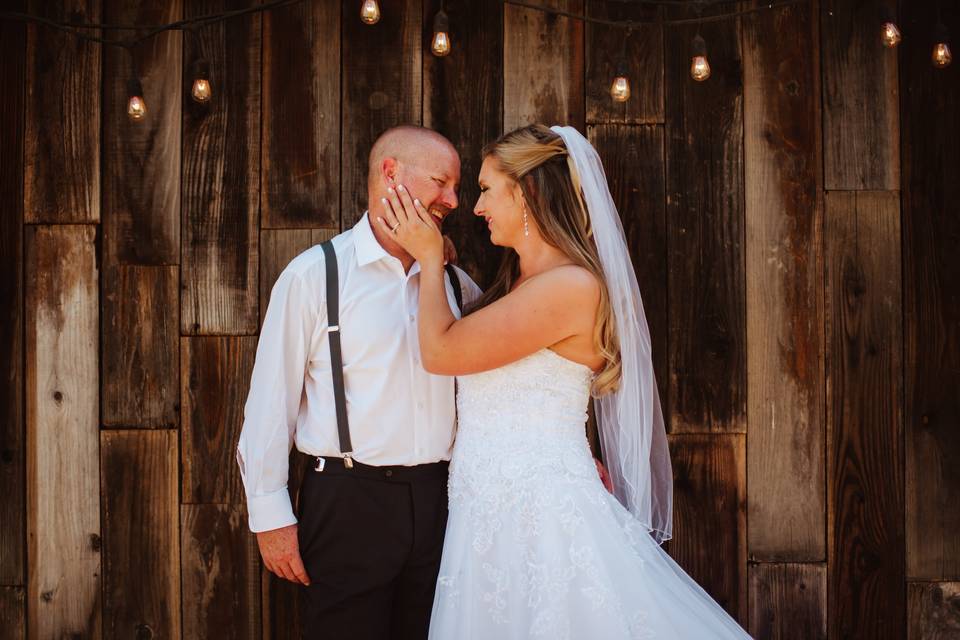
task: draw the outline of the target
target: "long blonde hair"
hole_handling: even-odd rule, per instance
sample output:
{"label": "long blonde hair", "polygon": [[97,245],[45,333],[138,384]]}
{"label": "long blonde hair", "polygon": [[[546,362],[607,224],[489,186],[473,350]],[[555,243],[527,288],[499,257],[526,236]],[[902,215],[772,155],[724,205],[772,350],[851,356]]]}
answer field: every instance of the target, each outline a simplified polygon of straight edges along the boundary
{"label": "long blonde hair", "polygon": [[[576,171],[573,167],[561,137],[543,125],[534,124],[511,131],[485,147],[482,157],[493,157],[502,171],[519,185],[524,196],[528,213],[532,215],[545,242],[561,251],[574,263],[592,272],[600,283],[601,293],[593,335],[594,346],[605,360],[604,368],[595,376],[591,391],[596,397],[616,390],[620,381],[621,365],[619,346],[609,293],[596,247],[593,240],[589,215],[583,200]],[[493,283],[470,310],[477,310],[508,294],[519,276],[519,258],[515,251],[508,249],[504,253],[498,273]]]}

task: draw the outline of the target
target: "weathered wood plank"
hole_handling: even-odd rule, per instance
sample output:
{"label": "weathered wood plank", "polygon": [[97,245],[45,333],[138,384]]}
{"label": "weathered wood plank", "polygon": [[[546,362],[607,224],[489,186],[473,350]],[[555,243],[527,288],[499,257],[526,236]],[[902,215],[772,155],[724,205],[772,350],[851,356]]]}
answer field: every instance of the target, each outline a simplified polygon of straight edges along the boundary
{"label": "weathered wood plank", "polygon": [[[609,20],[648,22],[631,30],[592,23],[586,25],[586,123],[626,123],[649,124],[664,122],[664,71],[662,26],[654,22],[661,10],[655,6],[607,0],[587,0],[586,13],[592,17]],[[632,95],[627,102],[617,103],[611,98],[610,90],[619,57],[623,48],[624,38],[626,42],[625,54]]]}
{"label": "weathered wood plank", "polygon": [[[552,125],[558,124],[575,126],[582,131],[585,125],[583,27],[582,21],[547,14],[543,12],[507,4],[504,8],[504,32],[503,36],[504,94],[503,129],[507,131],[536,122]],[[547,0],[541,5],[575,13],[583,13],[583,0]]]}
{"label": "weathered wood plank", "polygon": [[908,623],[906,640],[954,640],[960,637],[960,582],[908,582],[907,591]]}
{"label": "weathered wood plank", "polygon": [[262,227],[338,227],[340,219],[340,27],[341,11],[338,2],[302,2],[265,12],[263,18],[263,126],[261,213]]}
{"label": "weathered wood plank", "polygon": [[[902,49],[902,67],[903,188],[902,197],[904,290],[907,578],[960,581],[960,511],[955,504],[960,491],[960,370],[960,296],[960,252],[956,251],[960,230],[960,122],[949,114],[960,113],[960,63],[940,70],[931,67],[928,47],[915,43]],[[923,33],[935,20],[935,5],[928,3],[902,3],[903,28],[909,33]],[[943,2],[940,15],[947,24],[960,26],[960,5]]]}
{"label": "weathered wood plank", "polygon": [[256,338],[252,336],[239,337],[185,337],[181,339],[182,429],[182,503],[242,503],[244,496],[235,451],[243,420],[243,407],[247,394],[256,351]]}
{"label": "weathered wood plank", "polygon": [[828,508],[828,545],[830,637],[903,638],[905,631],[904,518],[901,295],[899,194],[888,192],[827,192],[825,201],[826,325]]}
{"label": "weathered wood plank", "polygon": [[402,124],[420,124],[422,104],[422,58],[425,46],[421,40],[422,0],[398,0],[383,8],[381,21],[373,25],[366,25],[358,18],[359,4],[351,0],[343,0],[342,49],[342,129],[341,228],[347,229],[353,226],[367,208],[367,169],[370,150],[377,137],[390,127]]}
{"label": "weathered wood plank", "polygon": [[259,553],[254,535],[248,531],[246,515],[241,505],[198,504],[181,506],[182,592],[183,638],[211,638],[260,640],[261,635],[260,572]]}
{"label": "weathered wood plank", "polygon": [[[260,98],[261,16],[255,15],[230,20],[204,27],[199,34],[204,53],[210,64],[210,81],[216,92],[216,108],[202,106],[185,96],[183,135],[184,160],[182,186],[183,194],[181,332],[190,335],[231,334],[254,334],[258,323],[258,222],[260,179]],[[190,3],[183,9],[186,17],[246,6],[256,1],[204,0]]]}
{"label": "weathered wood plank", "polygon": [[102,416],[103,426],[111,427],[177,428],[179,420],[179,369],[178,365],[179,315],[178,268],[168,267],[113,266],[104,268],[102,290],[103,399]]}
{"label": "weathered wood plank", "polygon": [[[25,585],[24,563],[26,554],[25,519],[25,449],[23,345],[23,237],[24,121],[26,74],[25,54],[26,46],[26,26],[10,21],[0,21],[0,87],[4,88],[0,101],[0,150],[0,207],[0,368],[3,372],[0,385],[0,493],[3,497],[0,504],[0,585]],[[26,0],[4,2],[3,8],[13,11],[24,11]],[[4,592],[4,603],[9,603],[10,593]]]}
{"label": "weathered wood plank", "polygon": [[[824,166],[825,186],[827,190],[893,190],[899,188],[900,180],[897,49],[885,49],[879,41],[880,6],[885,5],[896,13],[897,1],[881,0],[877,2],[850,2],[843,0],[820,0],[820,17],[822,60]],[[925,45],[913,42],[918,49],[926,49]]]}
{"label": "weathered wood plank", "polygon": [[276,280],[279,275],[292,259],[313,245],[311,229],[263,229],[260,236],[260,270],[259,297],[260,319],[261,326],[268,304],[271,291]]}
{"label": "weathered wood plank", "polygon": [[755,638],[767,640],[792,640],[796,638],[807,640],[827,640],[827,570],[825,564],[773,563],[760,563],[749,566],[750,617],[748,630]]}
{"label": "weathered wood plank", "polygon": [[665,203],[664,127],[659,125],[639,126],[615,125],[588,126],[588,137],[601,158],[614,201],[618,209],[643,299],[644,311],[650,331],[655,372],[663,410],[667,408],[668,378],[667,267]]}
{"label": "weathered wood plank", "polygon": [[[102,212],[105,264],[133,264],[170,265],[180,263],[180,216],[182,68],[182,35],[174,30],[149,39],[135,49],[137,75],[142,81],[147,114],[143,120],[134,122],[126,116],[128,79],[133,75],[131,56],[124,50],[108,46],[103,52],[103,193]],[[104,0],[104,22],[114,24],[163,24],[181,19],[183,0]]]}
{"label": "weathered wood plank", "polygon": [[[461,185],[458,208],[444,220],[443,230],[453,241],[458,251],[458,263],[482,288],[491,282],[500,263],[500,250],[491,243],[485,221],[471,213],[479,195],[477,180],[482,160],[481,153],[485,144],[500,136],[502,129],[503,97],[503,9],[500,0],[452,0],[443,4],[450,19],[452,50],[448,57],[438,58],[429,53],[424,56],[424,86],[423,125],[445,134],[456,146],[461,158]],[[441,4],[438,0],[430,0],[424,4],[423,36],[425,40],[432,36],[433,17]],[[464,78],[470,78],[471,91],[462,91]]]}
{"label": "weathered wood plank", "polygon": [[25,588],[21,586],[1,586],[0,591],[0,627],[3,631],[5,640],[25,640],[26,636],[26,621]]}
{"label": "weathered wood plank", "polygon": [[[83,41],[63,31],[32,25],[27,30],[26,66],[27,74],[24,163],[24,213],[26,222],[35,223],[99,222],[101,190],[100,165],[100,123],[101,52],[100,45]],[[41,0],[27,0],[28,13],[59,21],[102,22],[99,0],[69,0],[54,3]]]}
{"label": "weathered wood plank", "polygon": [[178,494],[177,432],[173,430],[129,431],[112,430],[101,432],[101,474],[104,533],[104,638],[150,637],[181,638],[179,517]]}
{"label": "weathered wood plank", "polygon": [[98,316],[98,281],[94,247],[95,227],[91,225],[31,226],[25,230],[26,317],[26,391],[27,475],[28,621],[31,637],[46,638],[76,635],[86,638],[99,638],[101,633],[99,433]]}
{"label": "weathered wood plank", "polygon": [[746,428],[746,314],[745,310],[742,80],[737,19],[703,24],[699,29],[709,46],[712,75],[707,82],[693,82],[689,75],[691,41],[697,31],[695,25],[672,28],[665,32],[667,157],[668,291],[681,293],[669,299],[670,353],[670,427],[671,432],[744,432]]}
{"label": "weathered wood plank", "polygon": [[816,19],[809,4],[799,4],[743,17],[745,212],[746,232],[747,410],[750,445],[748,451],[748,547],[752,561],[825,561],[824,373],[823,369],[822,230],[821,164],[817,59],[810,53],[817,50]]}
{"label": "weathered wood plank", "polygon": [[746,437],[742,434],[678,434],[669,436],[674,478],[674,523],[673,538],[667,543],[669,553],[723,608],[745,625],[747,620],[746,514],[745,507],[746,496],[745,457]]}

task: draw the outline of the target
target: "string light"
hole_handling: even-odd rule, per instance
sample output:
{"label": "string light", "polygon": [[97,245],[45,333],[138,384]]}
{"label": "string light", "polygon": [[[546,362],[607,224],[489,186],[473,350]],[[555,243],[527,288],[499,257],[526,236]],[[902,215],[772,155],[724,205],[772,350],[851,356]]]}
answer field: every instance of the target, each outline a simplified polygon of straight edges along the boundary
{"label": "string light", "polygon": [[902,34],[895,21],[892,10],[888,6],[884,6],[882,10],[881,41],[886,48],[895,48],[902,40]]}
{"label": "string light", "polygon": [[380,20],[381,16],[380,8],[376,0],[364,0],[361,7],[360,14],[361,19],[365,24],[370,25],[376,24]]}
{"label": "string light", "polygon": [[200,58],[194,64],[194,79],[191,92],[192,98],[197,102],[203,104],[208,103],[212,97],[212,91],[209,79],[209,64],[207,60]]}
{"label": "string light", "polygon": [[945,25],[942,22],[937,24],[935,31],[935,43],[931,58],[935,67],[940,68],[944,68],[950,65],[952,61],[952,55],[949,44],[949,34]]}
{"label": "string light", "polygon": [[711,74],[711,68],[707,57],[707,53],[705,41],[701,35],[697,34],[694,38],[692,44],[692,50],[693,54],[690,71],[691,76],[695,81],[702,82],[708,79]]}
{"label": "string light", "polygon": [[434,30],[431,46],[431,50],[434,55],[440,57],[448,55],[451,50],[451,43],[449,33],[449,21],[447,15],[443,9],[443,3],[434,18],[433,29]]}
{"label": "string light", "polygon": [[146,117],[147,109],[145,101],[143,97],[143,89],[140,81],[137,77],[133,77],[128,80],[127,85],[128,102],[127,107],[127,116],[134,122],[142,120]]}

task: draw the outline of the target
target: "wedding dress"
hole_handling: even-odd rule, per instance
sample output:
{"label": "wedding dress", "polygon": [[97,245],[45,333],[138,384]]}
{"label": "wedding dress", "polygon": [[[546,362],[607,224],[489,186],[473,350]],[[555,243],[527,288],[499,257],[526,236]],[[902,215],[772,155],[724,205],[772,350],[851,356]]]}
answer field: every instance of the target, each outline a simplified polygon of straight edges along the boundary
{"label": "wedding dress", "polygon": [[433,640],[501,640],[539,638],[554,640],[661,638],[672,639],[750,638],[740,626],[662,550],[646,530],[601,484],[584,431],[592,371],[545,348],[525,358],[495,370],[458,377],[458,430],[450,468],[449,487],[450,510],[429,635]]}

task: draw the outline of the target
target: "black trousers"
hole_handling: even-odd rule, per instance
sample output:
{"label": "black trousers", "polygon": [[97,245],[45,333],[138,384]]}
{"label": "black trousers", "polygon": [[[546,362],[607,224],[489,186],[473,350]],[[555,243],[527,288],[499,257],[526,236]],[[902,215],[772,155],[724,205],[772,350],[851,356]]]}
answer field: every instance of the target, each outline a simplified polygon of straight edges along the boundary
{"label": "black trousers", "polygon": [[427,636],[447,517],[447,462],[407,467],[375,467],[354,463],[354,469],[345,469],[341,460],[329,457],[322,472],[313,471],[313,464],[306,470],[298,499],[299,547],[311,584],[301,588],[300,611],[302,639],[346,638],[350,640],[424,640]]}

